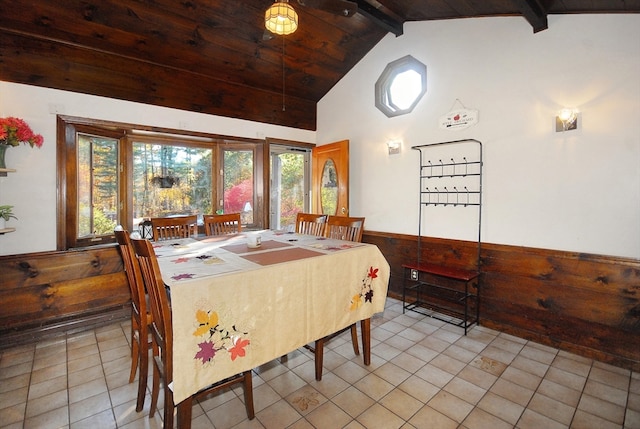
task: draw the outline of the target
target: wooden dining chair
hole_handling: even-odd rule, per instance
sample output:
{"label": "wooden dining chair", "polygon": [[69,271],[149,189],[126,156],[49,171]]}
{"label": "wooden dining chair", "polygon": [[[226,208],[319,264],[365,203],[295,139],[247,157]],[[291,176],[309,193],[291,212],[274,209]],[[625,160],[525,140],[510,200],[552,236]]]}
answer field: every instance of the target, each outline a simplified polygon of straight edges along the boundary
{"label": "wooden dining chair", "polygon": [[151,218],[151,221],[154,241],[184,238],[189,237],[196,234],[197,230],[197,215],[190,215],[188,216],[165,217],[161,218]]}
{"label": "wooden dining chair", "polygon": [[327,218],[327,215],[318,214],[304,213],[298,212],[296,219],[296,226],[295,230],[297,233],[311,235],[320,236],[324,236],[324,229]]}
{"label": "wooden dining chair", "polygon": [[204,215],[203,217],[205,230],[205,234],[209,236],[219,236],[240,233],[242,229],[240,213],[232,213],[230,214],[220,214]]}
{"label": "wooden dining chair", "polygon": [[129,383],[133,382],[138,366],[139,372],[136,411],[141,411],[144,406],[148,375],[148,358],[150,346],[149,337],[149,326],[152,321],[152,316],[147,306],[147,299],[140,267],[132,247],[128,231],[124,230],[115,230],[114,233],[117,241],[131,293],[131,357],[132,357]]}
{"label": "wooden dining chair", "polygon": [[362,240],[363,229],[365,218],[363,217],[329,216],[325,228],[325,237],[349,241],[361,242]]}
{"label": "wooden dining chair", "polygon": [[[173,399],[173,393],[170,387],[173,380],[173,342],[172,315],[168,296],[161,275],[157,259],[151,243],[147,240],[133,239],[132,244],[140,265],[144,282],[148,290],[153,318],[150,328],[152,334],[153,366],[153,382],[149,417],[153,417],[157,407],[160,381],[164,384],[164,409],[163,428],[168,429],[173,429],[173,413],[175,405]],[[253,419],[255,415],[254,411],[252,385],[252,372],[249,370],[216,383],[198,392],[186,400],[190,401],[194,398],[211,393],[238,383],[243,383],[246,410],[249,420]],[[191,418],[190,407],[184,417],[185,422],[178,422],[178,426],[182,428],[181,423],[189,425]]]}
{"label": "wooden dining chair", "polygon": [[[349,241],[360,242],[362,241],[363,228],[365,217],[349,217],[329,216],[325,228],[325,237]],[[315,372],[316,380],[320,381],[322,377],[323,365],[323,356],[324,344],[329,340],[340,334],[348,329],[350,330],[354,354],[359,355],[359,347],[357,333],[357,327],[355,323],[337,332],[316,341],[313,349],[315,362]]]}

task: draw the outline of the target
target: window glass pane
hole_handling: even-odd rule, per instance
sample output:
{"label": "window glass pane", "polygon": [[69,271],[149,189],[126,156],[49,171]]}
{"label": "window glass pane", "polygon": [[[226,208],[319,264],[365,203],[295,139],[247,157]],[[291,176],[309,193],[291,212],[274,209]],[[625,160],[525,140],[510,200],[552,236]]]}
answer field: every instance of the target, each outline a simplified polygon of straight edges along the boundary
{"label": "window glass pane", "polygon": [[78,133],[77,137],[78,175],[78,187],[77,191],[78,199],[78,215],[77,238],[84,238],[112,234],[114,228],[118,222],[118,204],[119,200],[118,189],[118,140]]}
{"label": "window glass pane", "polygon": [[296,213],[305,211],[305,198],[307,194],[305,191],[305,159],[309,156],[307,152],[287,152],[283,153],[272,153],[271,166],[271,228],[277,230],[291,228],[295,228]]}
{"label": "window glass pane", "polygon": [[254,206],[254,152],[251,150],[231,150],[225,149],[223,159],[223,190],[224,194],[223,201],[224,213],[241,213],[241,219],[243,224],[254,224],[253,212]]}
{"label": "window glass pane", "polygon": [[211,149],[163,144],[133,143],[133,223],[135,227],[146,217],[165,217],[174,215],[207,214],[212,213],[212,174]]}

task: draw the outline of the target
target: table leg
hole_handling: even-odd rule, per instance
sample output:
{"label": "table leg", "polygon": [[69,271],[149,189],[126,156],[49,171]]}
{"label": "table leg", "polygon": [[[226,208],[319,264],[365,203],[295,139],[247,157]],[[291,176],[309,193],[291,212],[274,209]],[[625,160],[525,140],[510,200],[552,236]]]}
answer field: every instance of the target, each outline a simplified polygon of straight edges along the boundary
{"label": "table leg", "polygon": [[366,365],[370,365],[371,357],[371,341],[370,332],[371,318],[361,320],[361,326],[363,347],[364,363]]}
{"label": "table leg", "polygon": [[191,429],[192,411],[192,397],[189,397],[177,405],[177,429]]}
{"label": "table leg", "polygon": [[324,338],[315,341],[314,355],[315,361],[315,379],[320,382],[322,378],[323,366],[323,356]]}

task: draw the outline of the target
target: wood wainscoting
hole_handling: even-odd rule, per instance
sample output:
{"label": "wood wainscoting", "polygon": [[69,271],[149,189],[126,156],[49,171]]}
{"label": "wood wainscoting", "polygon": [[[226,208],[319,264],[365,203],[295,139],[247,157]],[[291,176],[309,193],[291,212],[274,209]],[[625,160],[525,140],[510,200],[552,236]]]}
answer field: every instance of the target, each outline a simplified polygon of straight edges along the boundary
{"label": "wood wainscoting", "polygon": [[118,318],[127,318],[130,314],[130,293],[120,254],[114,245],[80,250],[45,252],[5,256],[0,256],[0,347],[7,347],[32,341],[39,338],[92,328]]}
{"label": "wood wainscoting", "polygon": [[[480,325],[621,367],[640,372],[640,260],[590,254],[482,243],[481,260]],[[417,261],[417,236],[364,231],[363,241],[377,245],[391,265],[390,295],[402,299],[402,264]],[[473,269],[477,253],[476,243],[462,241],[422,237],[422,260],[460,268]]]}

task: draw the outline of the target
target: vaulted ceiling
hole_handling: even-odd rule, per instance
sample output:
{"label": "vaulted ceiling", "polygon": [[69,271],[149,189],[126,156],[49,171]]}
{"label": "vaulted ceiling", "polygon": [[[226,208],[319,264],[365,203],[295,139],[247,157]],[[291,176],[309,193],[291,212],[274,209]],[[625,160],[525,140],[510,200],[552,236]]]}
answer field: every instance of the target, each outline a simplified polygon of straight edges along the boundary
{"label": "vaulted ceiling", "polygon": [[312,130],[316,129],[316,104],[339,80],[389,32],[401,38],[404,22],[490,16],[522,16],[522,24],[537,32],[546,29],[548,14],[591,13],[640,13],[640,0],[289,0],[299,15],[299,29],[284,38],[264,31],[264,13],[273,0],[45,0],[0,0],[0,80],[22,83],[224,116]]}

